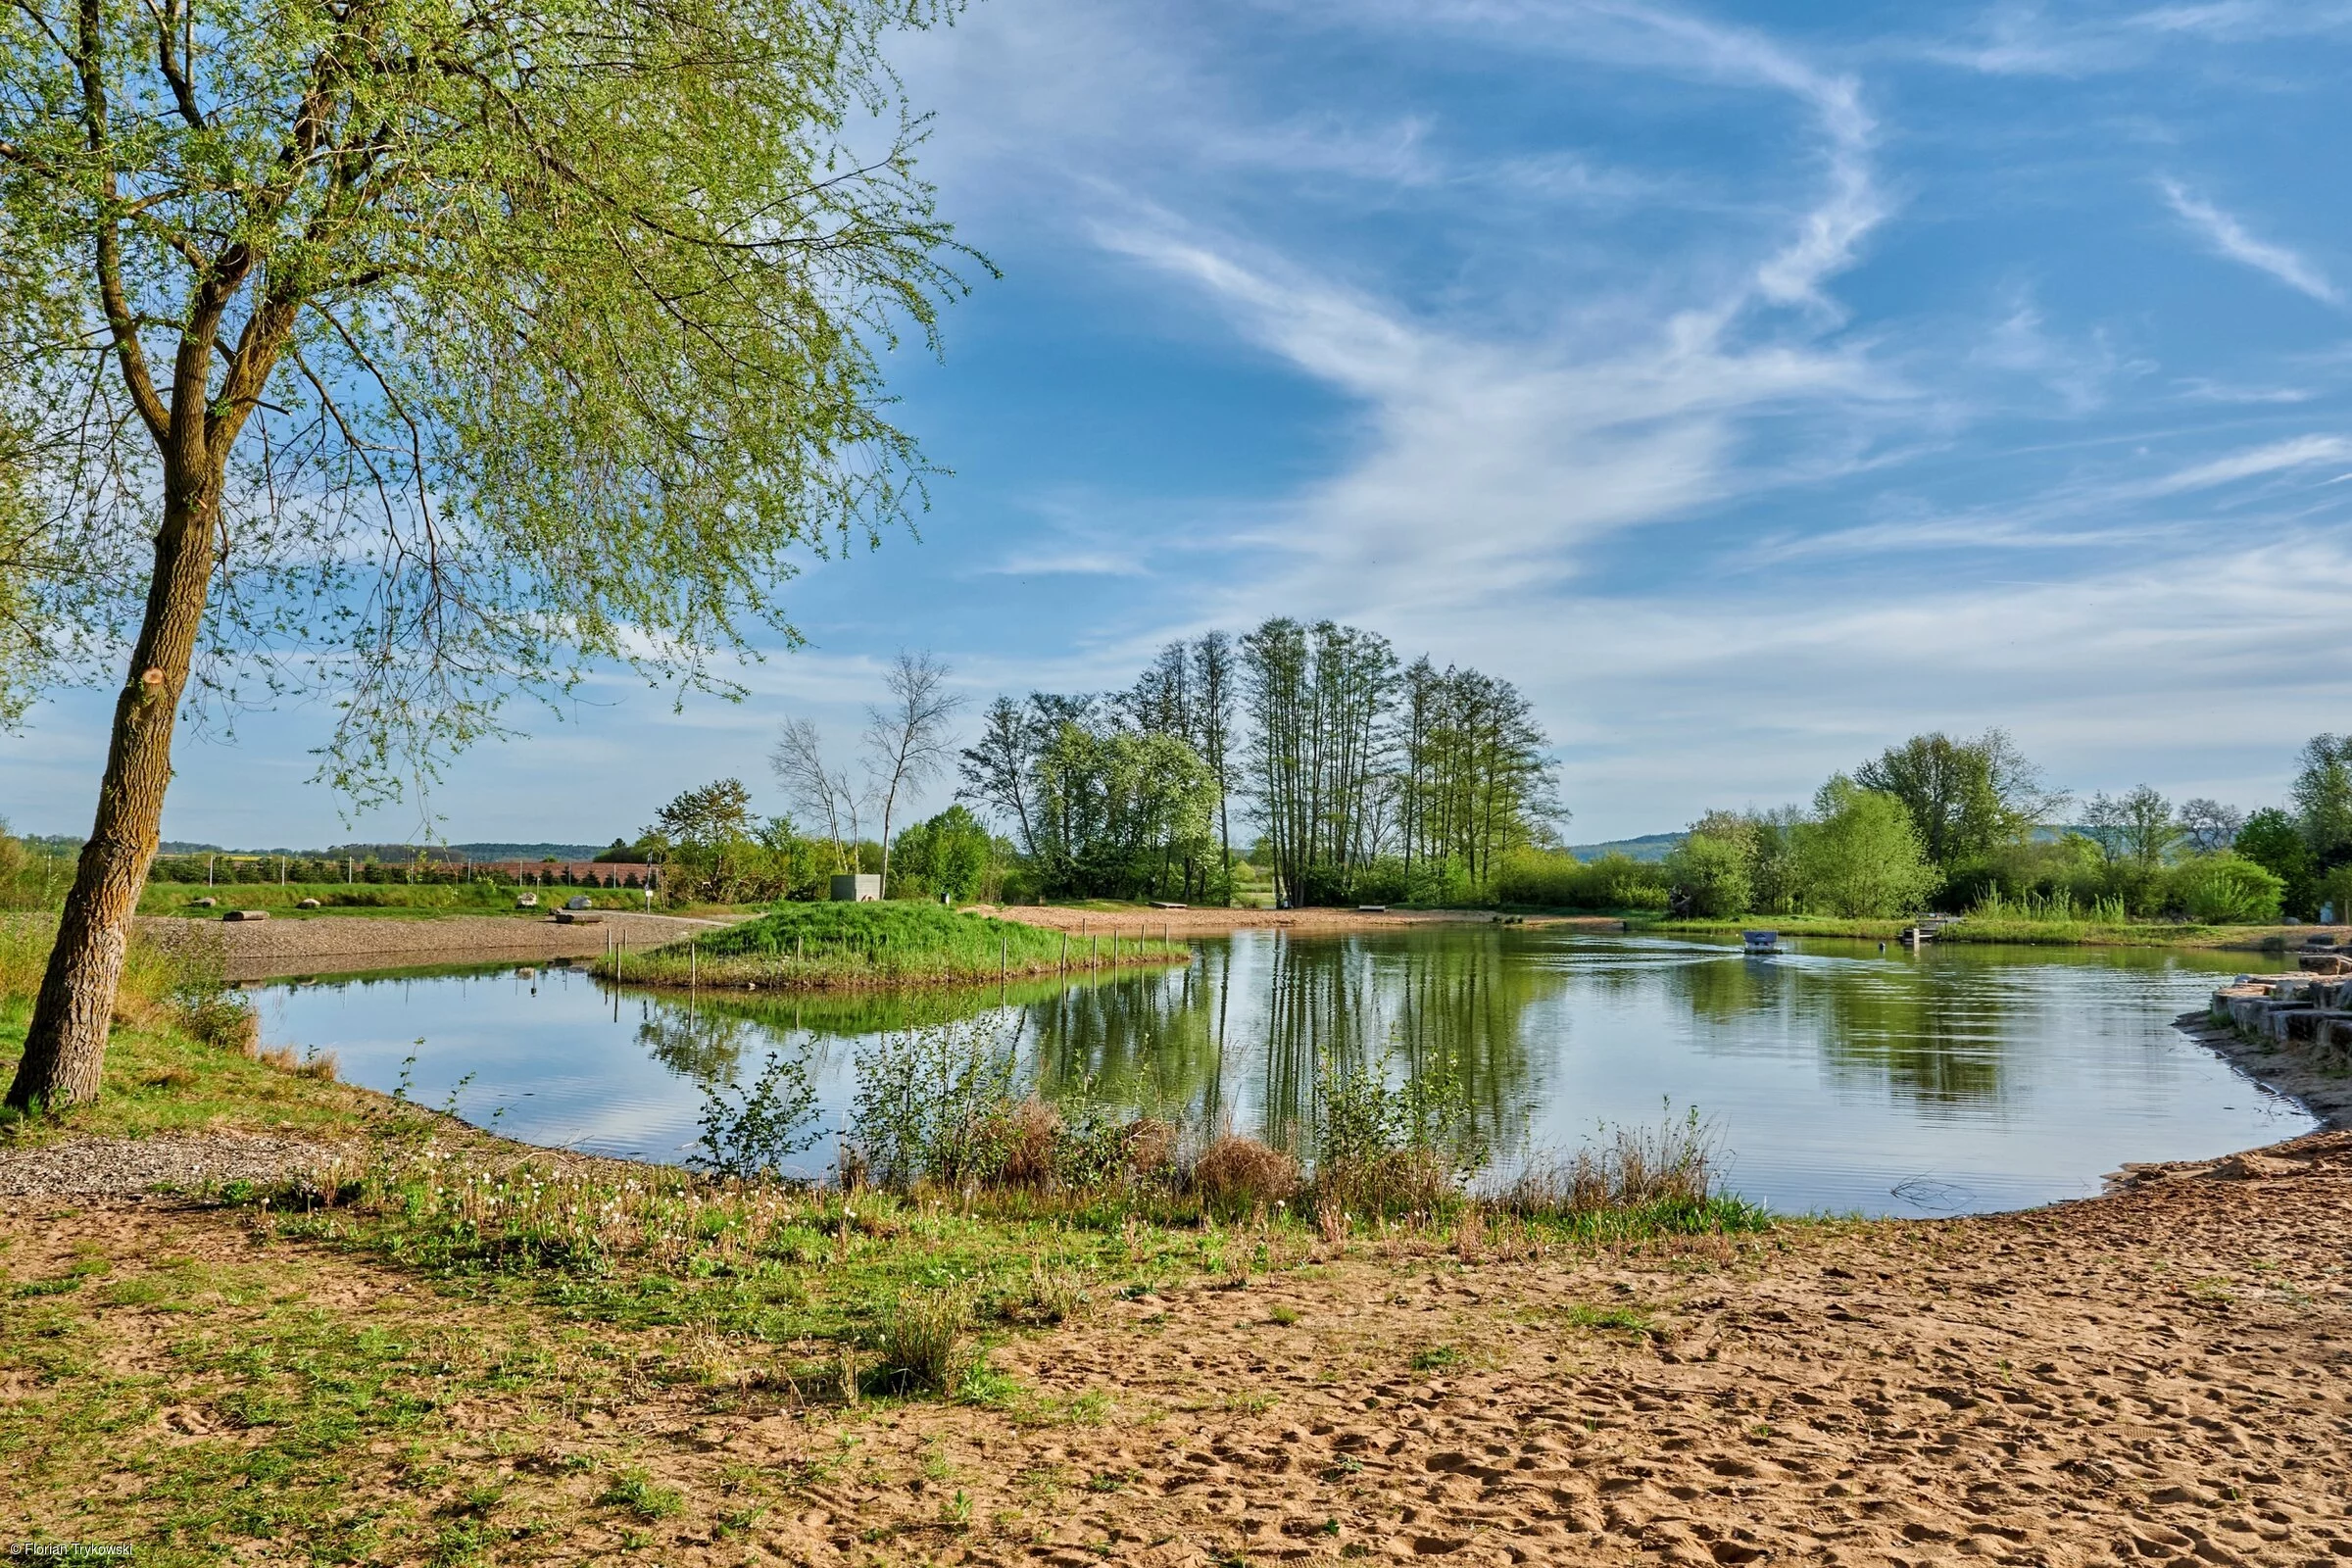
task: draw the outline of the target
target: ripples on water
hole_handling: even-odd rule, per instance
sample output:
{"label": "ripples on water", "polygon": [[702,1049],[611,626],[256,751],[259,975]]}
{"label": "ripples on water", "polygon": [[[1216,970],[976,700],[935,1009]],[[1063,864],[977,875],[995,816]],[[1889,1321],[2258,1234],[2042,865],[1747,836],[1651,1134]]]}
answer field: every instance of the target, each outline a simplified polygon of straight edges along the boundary
{"label": "ripples on water", "polygon": [[2295,1106],[2260,1090],[2170,1026],[2246,958],[2202,953],[1947,947],[1916,956],[1854,943],[1812,943],[1770,959],[1675,939],[1590,937],[1515,927],[1459,927],[1296,939],[1261,931],[1201,943],[1190,968],[968,993],[792,1000],[620,992],[560,967],[258,986],[269,1043],[335,1051],[347,1080],[388,1091],[410,1070],[416,1098],[532,1142],[675,1160],[693,1141],[704,1091],[780,1049],[806,1057],[834,1125],[848,1100],[855,1054],[899,1030],[963,1016],[997,1022],[1029,1079],[1051,1097],[1081,1088],[1186,1121],[1298,1138],[1310,1118],[1318,1061],[1379,1062],[1397,1075],[1446,1066],[1461,1083],[1501,1167],[1538,1149],[1571,1149],[1604,1122],[1654,1122],[1668,1102],[1711,1118],[1730,1155],[1729,1186],[1777,1209],[1926,1215],[2007,1208],[2089,1194],[2123,1161],[2203,1157],[2290,1136],[2314,1124]]}

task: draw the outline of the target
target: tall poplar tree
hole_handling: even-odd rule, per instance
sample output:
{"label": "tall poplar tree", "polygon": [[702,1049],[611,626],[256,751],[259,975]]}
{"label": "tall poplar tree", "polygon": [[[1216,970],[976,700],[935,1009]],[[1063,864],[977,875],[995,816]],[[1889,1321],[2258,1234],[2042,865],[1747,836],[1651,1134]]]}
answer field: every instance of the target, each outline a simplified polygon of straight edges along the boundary
{"label": "tall poplar tree", "polygon": [[32,588],[65,601],[110,570],[123,590],[92,612],[123,656],[104,779],[9,1102],[62,1104],[95,1096],[131,916],[156,845],[176,717],[193,697],[249,701],[304,681],[338,705],[325,776],[365,801],[392,793],[449,750],[493,731],[510,693],[562,694],[589,661],[617,661],[679,687],[724,687],[712,664],[755,621],[783,625],[774,591],[802,556],[870,540],[920,503],[923,461],[886,416],[877,354],[957,289],[952,241],[911,163],[919,128],[880,53],[891,29],[944,20],[954,0],[299,0],[200,10],[189,0],[20,0],[0,15],[1,417],[39,419],[43,497],[86,545],[84,575]]}

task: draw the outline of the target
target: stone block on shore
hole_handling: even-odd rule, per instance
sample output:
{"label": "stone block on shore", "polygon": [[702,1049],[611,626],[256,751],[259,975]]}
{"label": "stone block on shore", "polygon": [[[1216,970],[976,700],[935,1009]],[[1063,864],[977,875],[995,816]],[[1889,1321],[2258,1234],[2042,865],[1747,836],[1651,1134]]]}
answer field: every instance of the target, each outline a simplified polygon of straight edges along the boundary
{"label": "stone block on shore", "polygon": [[222,920],[229,922],[247,922],[264,921],[270,918],[269,911],[261,909],[231,909],[222,914]]}

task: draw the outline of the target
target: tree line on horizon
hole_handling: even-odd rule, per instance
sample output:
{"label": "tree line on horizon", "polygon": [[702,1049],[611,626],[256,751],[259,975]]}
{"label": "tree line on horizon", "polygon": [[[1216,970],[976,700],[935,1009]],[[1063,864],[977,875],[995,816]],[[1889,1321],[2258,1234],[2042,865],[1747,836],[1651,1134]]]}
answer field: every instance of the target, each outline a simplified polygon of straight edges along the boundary
{"label": "tree line on horizon", "polygon": [[1882,918],[1929,910],[2047,920],[2163,918],[2226,924],[2352,912],[2352,737],[2317,735],[2303,748],[2289,805],[2248,812],[2203,797],[2176,805],[2150,786],[2088,798],[2063,822],[2076,797],[2054,787],[1997,727],[1972,738],[1920,734],[1826,781],[1807,806],[1707,811],[1661,861],[1530,855],[1507,866],[1492,885],[1498,902],[1542,906],[1673,910],[1708,917],[1818,914]]}

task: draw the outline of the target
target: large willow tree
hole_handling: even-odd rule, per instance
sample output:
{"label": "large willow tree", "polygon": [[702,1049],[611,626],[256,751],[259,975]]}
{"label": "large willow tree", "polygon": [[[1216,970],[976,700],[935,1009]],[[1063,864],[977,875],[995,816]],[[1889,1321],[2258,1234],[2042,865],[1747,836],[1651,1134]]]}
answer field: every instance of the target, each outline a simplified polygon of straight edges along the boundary
{"label": "large willow tree", "polygon": [[360,800],[381,799],[499,723],[500,704],[517,691],[555,698],[600,661],[689,688],[724,686],[715,663],[757,624],[784,626],[774,595],[801,556],[871,538],[918,503],[924,470],[912,443],[886,419],[877,356],[956,288],[951,241],[911,165],[915,123],[879,52],[890,28],[941,21],[951,0],[14,0],[0,27],[0,427],[25,430],[39,547],[23,557],[67,564],[18,581],[8,618],[46,656],[98,648],[123,672],[98,804],[8,1102],[59,1105],[94,1096],[132,913],[157,839],[182,708],[260,702],[298,687],[332,698],[337,715],[321,774]]}

